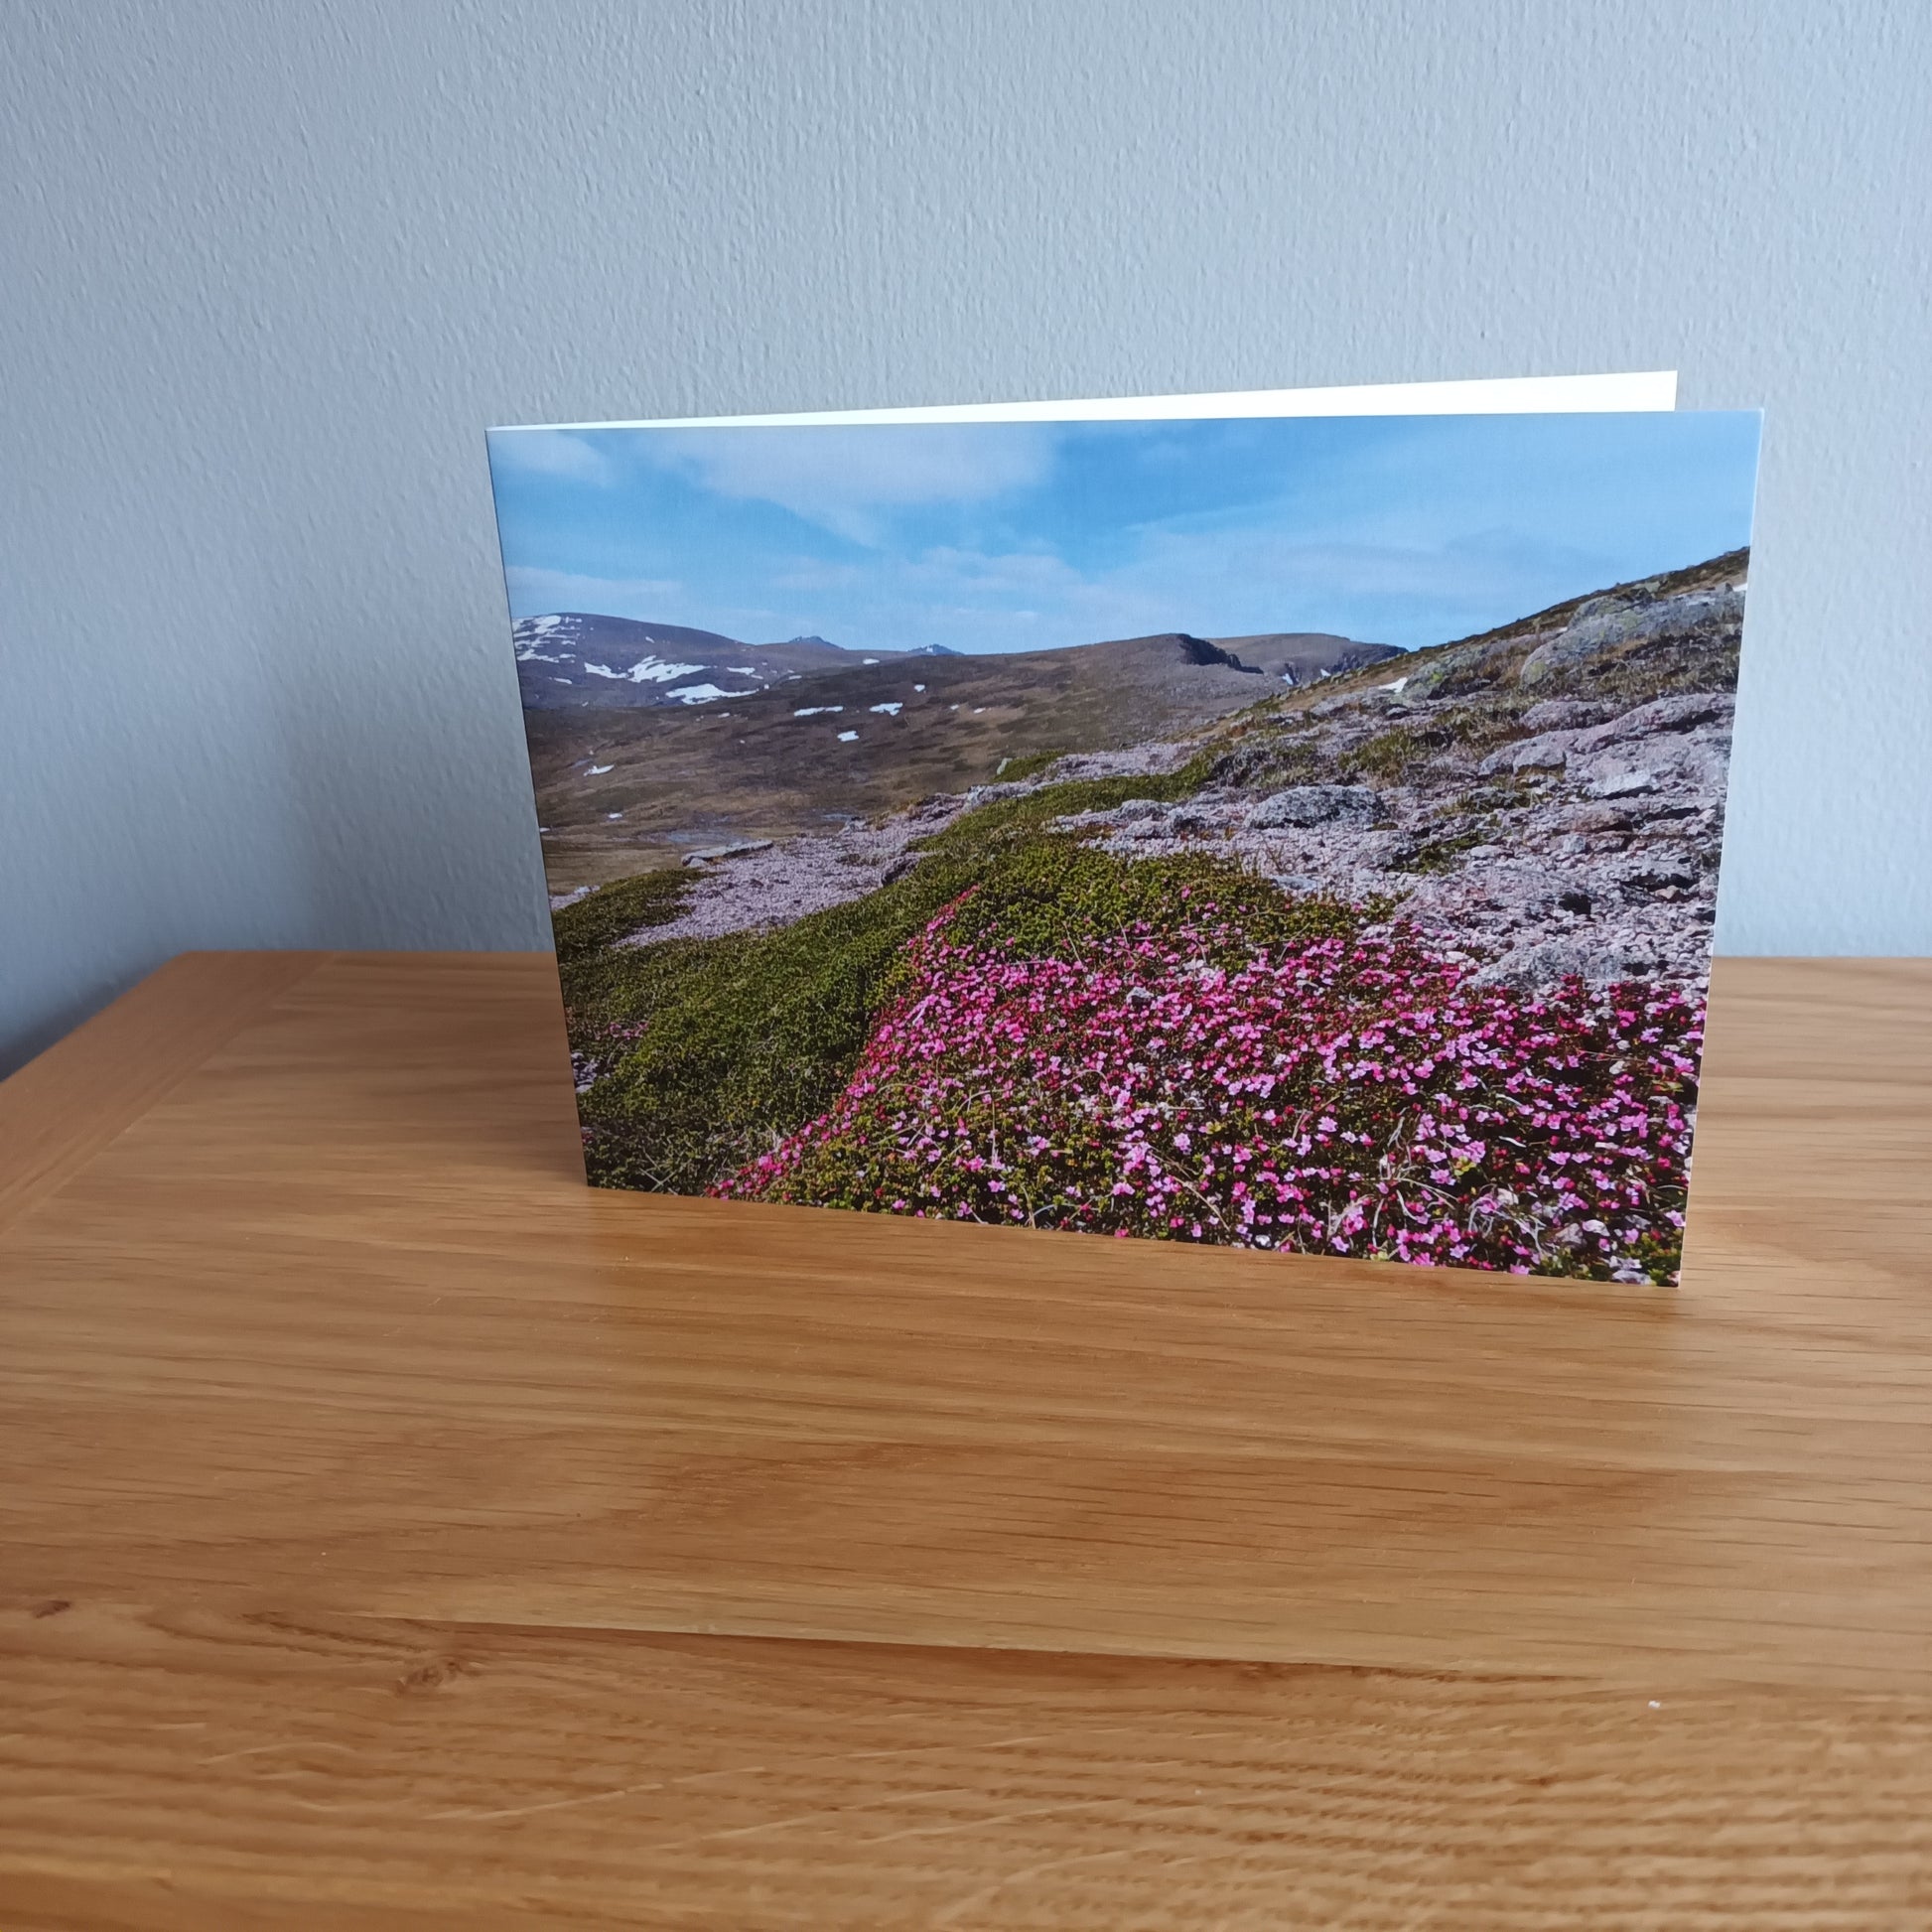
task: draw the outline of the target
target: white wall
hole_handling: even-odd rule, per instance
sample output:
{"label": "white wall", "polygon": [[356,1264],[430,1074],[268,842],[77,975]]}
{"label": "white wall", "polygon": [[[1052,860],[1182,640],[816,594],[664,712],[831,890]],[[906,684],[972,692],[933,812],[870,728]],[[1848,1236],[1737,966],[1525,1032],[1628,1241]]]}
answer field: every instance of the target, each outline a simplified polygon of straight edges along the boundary
{"label": "white wall", "polygon": [[1904,952],[1931,950],[1927,476],[1928,38],[1917,6],[1771,0],[1514,5],[1393,0],[975,0],[954,6],[741,0],[338,0],[336,5],[14,0],[0,32],[0,1065],[23,1056],[173,951],[192,946],[540,946],[546,935],[481,433],[489,422],[1680,365],[1683,404],[1769,407],[1720,943],[1726,951]]}

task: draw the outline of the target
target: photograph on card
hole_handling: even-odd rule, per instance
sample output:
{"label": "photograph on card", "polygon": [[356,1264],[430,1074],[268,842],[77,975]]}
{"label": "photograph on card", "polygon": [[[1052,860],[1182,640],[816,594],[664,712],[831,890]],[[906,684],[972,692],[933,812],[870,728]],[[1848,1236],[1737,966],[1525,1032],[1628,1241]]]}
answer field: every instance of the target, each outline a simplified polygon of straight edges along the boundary
{"label": "photograph on card", "polygon": [[609,1187],[1638,1285],[1675,1282],[1682,1252],[1750,537],[1759,421],[1755,413],[1660,413],[510,429],[488,439],[510,618],[589,1178]]}

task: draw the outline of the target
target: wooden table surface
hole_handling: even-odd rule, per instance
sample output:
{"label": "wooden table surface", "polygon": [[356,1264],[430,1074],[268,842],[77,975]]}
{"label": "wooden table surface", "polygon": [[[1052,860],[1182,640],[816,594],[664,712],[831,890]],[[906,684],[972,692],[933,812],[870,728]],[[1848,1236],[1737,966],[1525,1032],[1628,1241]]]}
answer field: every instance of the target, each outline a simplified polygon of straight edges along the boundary
{"label": "wooden table surface", "polygon": [[1151,1929],[1932,1926],[1932,963],[1726,961],[1720,966],[1685,1288],[1629,1291],[592,1191],[581,1185],[553,966],[541,956],[210,955],[181,959],[0,1089],[0,1924],[9,1932],[492,1932],[550,1927]]}

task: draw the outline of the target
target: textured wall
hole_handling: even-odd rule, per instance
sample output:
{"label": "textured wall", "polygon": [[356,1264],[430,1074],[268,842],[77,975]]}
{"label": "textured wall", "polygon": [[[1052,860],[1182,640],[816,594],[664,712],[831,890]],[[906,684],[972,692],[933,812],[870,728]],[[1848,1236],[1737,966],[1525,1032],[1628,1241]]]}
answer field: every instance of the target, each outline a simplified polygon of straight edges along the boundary
{"label": "textured wall", "polygon": [[1795,0],[1512,5],[1434,0],[1075,0],[936,6],[701,0],[338,0],[332,5],[13,1],[0,28],[0,1065],[20,1057],[171,952],[191,946],[523,946],[545,937],[481,432],[488,422],[1679,365],[1683,404],[1769,406],[1721,942],[1727,951],[1903,952],[1931,949],[1927,482],[1927,38],[1918,7]]}

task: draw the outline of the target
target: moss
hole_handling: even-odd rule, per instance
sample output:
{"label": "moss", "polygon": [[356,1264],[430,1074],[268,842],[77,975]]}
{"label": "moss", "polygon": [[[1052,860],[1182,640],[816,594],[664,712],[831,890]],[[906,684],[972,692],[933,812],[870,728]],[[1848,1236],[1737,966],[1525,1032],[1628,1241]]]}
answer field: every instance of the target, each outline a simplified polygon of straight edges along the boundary
{"label": "moss", "polygon": [[1734,635],[1727,639],[1715,635],[1708,638],[1666,640],[1642,645],[1625,653],[1591,659],[1559,670],[1536,684],[1535,695],[1605,700],[1624,710],[1662,696],[1690,692],[1734,691],[1738,681],[1739,647]]}
{"label": "moss", "polygon": [[583,1097],[591,1178],[606,1185],[696,1193],[824,1111],[845,1082],[882,1006],[892,997],[906,943],[946,906],[961,900],[961,935],[1029,952],[1070,956],[1138,922],[1160,930],[1211,907],[1238,917],[1256,939],[1347,932],[1374,915],[1324,899],[1291,900],[1268,883],[1203,854],[1123,861],[1041,828],[1053,817],[1116,805],[1133,796],[1185,797],[1205,776],[1206,759],[1161,777],[1068,781],[1022,797],[988,800],[929,843],[919,864],[892,885],[774,931],[618,946],[648,917],[661,923],[677,875],[652,875],[595,895],[559,915],[560,959],[574,1046],[606,1070]]}
{"label": "moss", "polygon": [[956,929],[962,939],[1000,945],[1023,955],[1074,958],[1137,927],[1159,932],[1188,918],[1210,924],[1231,920],[1241,932],[1241,942],[1222,964],[1248,957],[1254,948],[1298,938],[1349,935],[1370,915],[1329,897],[1289,898],[1267,881],[1202,852],[1126,861],[1065,839],[1037,839],[1019,846],[992,866],[961,909]]}
{"label": "moss", "polygon": [[1550,795],[1551,786],[1531,773],[1509,773],[1481,783],[1457,796],[1445,808],[1449,813],[1458,815],[1499,813],[1524,809],[1539,803]]}
{"label": "moss", "polygon": [[1472,753],[1484,751],[1525,736],[1522,716],[1531,699],[1499,696],[1485,703],[1451,705],[1436,717],[1435,726],[1459,747]]}
{"label": "moss", "polygon": [[1326,771],[1326,764],[1311,733],[1299,721],[1295,727],[1270,731],[1252,731],[1242,735],[1212,762],[1211,773],[1214,783],[1248,791],[1265,791],[1314,781]]}
{"label": "moss", "polygon": [[1486,822],[1479,822],[1411,847],[1394,861],[1394,869],[1410,873],[1430,873],[1446,871],[1463,853],[1493,837],[1493,826]]}
{"label": "moss", "polygon": [[942,906],[970,885],[970,872],[956,861],[923,864],[893,885],[778,929],[594,951],[563,962],[564,993],[574,1045],[586,1050],[602,1039],[643,1031],[583,1097],[590,1176],[601,1184],[694,1193],[822,1110],[836,1094],[865,1040],[898,951]]}
{"label": "moss", "polygon": [[1341,762],[1345,773],[1387,784],[1403,783],[1421,772],[1450,741],[1449,733],[1433,724],[1426,727],[1395,726],[1378,733],[1348,753]]}
{"label": "moss", "polygon": [[560,965],[567,965],[635,932],[672,922],[681,912],[693,876],[681,870],[662,870],[614,883],[553,913],[552,926]]}
{"label": "moss", "polygon": [[1002,758],[995,775],[1000,782],[1022,781],[1035,776],[1064,756],[1063,752],[1051,750],[1025,756]]}

